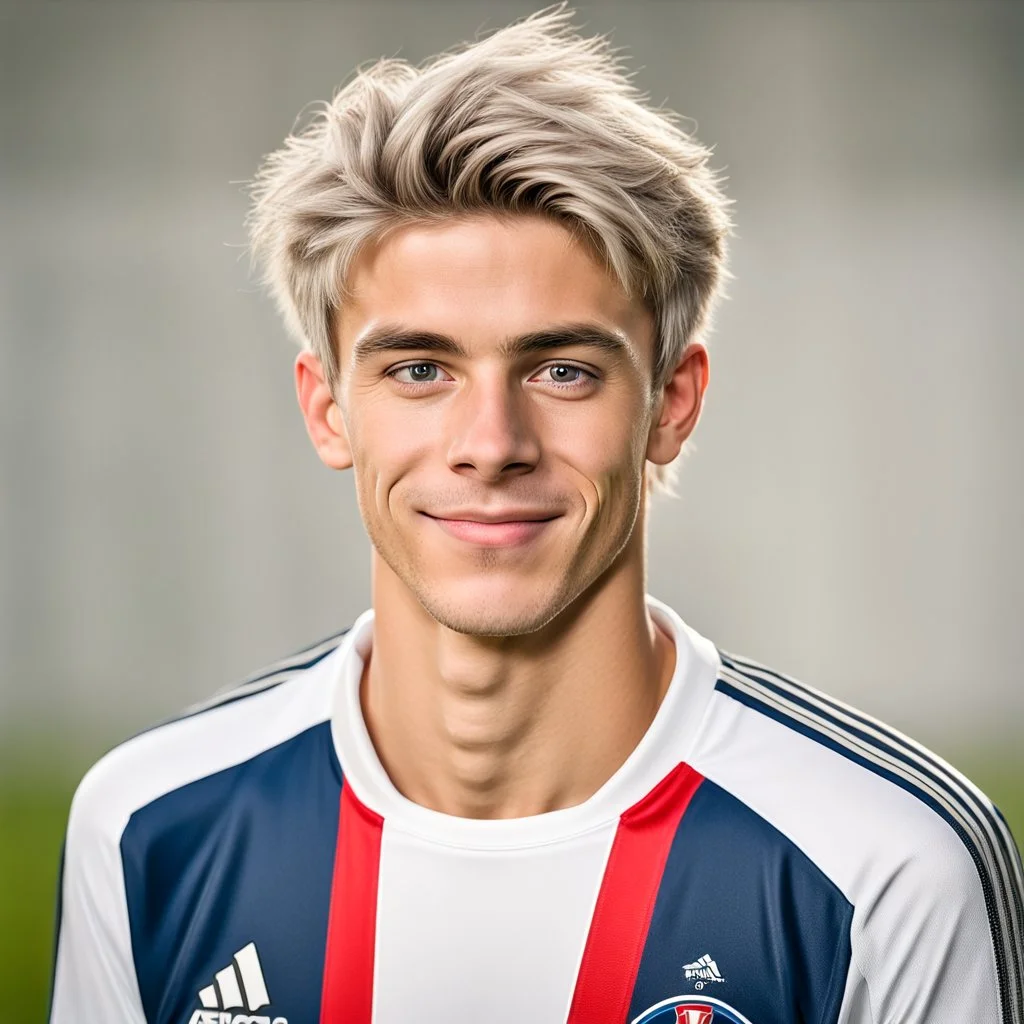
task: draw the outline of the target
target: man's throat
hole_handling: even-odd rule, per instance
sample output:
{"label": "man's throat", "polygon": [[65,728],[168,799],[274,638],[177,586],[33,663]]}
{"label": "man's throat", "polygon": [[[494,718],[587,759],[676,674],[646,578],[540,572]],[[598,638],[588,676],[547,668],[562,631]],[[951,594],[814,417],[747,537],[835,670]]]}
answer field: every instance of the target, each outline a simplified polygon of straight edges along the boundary
{"label": "man's throat", "polygon": [[472,638],[450,634],[438,645],[428,663],[408,664],[408,645],[392,649],[386,642],[368,657],[361,683],[361,704],[367,728],[383,768],[398,791],[414,803],[445,814],[467,818],[519,818],[582,804],[623,764],[651,724],[672,677],[675,646],[659,629],[650,634],[641,622],[641,634],[625,643],[620,635],[614,649],[592,663],[569,645],[559,656],[534,659],[478,643]]}

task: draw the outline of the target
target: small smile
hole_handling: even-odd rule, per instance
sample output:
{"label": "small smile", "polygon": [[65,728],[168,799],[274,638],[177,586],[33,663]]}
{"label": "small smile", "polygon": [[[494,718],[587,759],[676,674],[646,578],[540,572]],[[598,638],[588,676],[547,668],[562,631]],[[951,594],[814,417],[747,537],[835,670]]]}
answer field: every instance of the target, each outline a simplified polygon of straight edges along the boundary
{"label": "small smile", "polygon": [[496,510],[480,511],[460,510],[438,515],[423,513],[449,535],[459,540],[480,546],[497,547],[515,546],[527,543],[537,538],[560,514],[522,510]]}

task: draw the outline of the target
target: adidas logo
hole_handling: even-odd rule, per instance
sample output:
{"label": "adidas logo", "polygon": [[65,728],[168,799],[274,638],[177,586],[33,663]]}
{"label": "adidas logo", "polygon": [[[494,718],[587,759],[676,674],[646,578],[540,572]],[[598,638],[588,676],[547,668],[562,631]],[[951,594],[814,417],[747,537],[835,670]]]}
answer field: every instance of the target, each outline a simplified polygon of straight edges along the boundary
{"label": "adidas logo", "polygon": [[284,1017],[264,1015],[253,1015],[253,1012],[271,1004],[255,944],[251,942],[235,954],[230,964],[216,973],[214,983],[201,989],[197,995],[204,1009],[195,1009],[188,1024],[289,1024]]}
{"label": "adidas logo", "polygon": [[709,954],[705,954],[692,963],[684,964],[683,969],[685,979],[694,981],[694,988],[700,992],[708,983],[725,981],[716,963]]}

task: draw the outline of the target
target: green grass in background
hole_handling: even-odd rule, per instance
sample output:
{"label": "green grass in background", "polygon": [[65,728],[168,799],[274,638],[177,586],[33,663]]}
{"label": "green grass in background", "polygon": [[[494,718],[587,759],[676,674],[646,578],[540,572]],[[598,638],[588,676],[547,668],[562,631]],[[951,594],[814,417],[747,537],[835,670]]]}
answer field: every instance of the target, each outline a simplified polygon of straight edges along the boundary
{"label": "green grass in background", "polygon": [[24,775],[0,777],[0,993],[0,1024],[33,1024],[44,1021],[48,997],[59,858],[72,786],[65,781],[40,779]]}
{"label": "green grass in background", "polygon": [[[8,757],[0,769],[0,994],[0,1024],[44,1024],[49,992],[57,871],[66,817],[75,782],[69,774],[55,774],[52,768],[42,768],[38,755],[18,766]],[[1024,753],[1002,758],[993,752],[953,759],[1000,807],[1020,845],[1024,838]]]}

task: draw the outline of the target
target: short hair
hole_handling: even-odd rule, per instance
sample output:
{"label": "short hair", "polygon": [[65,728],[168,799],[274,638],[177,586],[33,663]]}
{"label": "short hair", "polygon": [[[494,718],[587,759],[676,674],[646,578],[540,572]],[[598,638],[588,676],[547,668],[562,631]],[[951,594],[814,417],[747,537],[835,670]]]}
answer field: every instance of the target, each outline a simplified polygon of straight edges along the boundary
{"label": "short hair", "polygon": [[[361,247],[401,225],[490,212],[501,215],[538,214],[553,218],[600,258],[628,294],[642,297],[656,322],[654,384],[663,384],[690,342],[704,335],[725,277],[728,203],[708,162],[711,152],[680,127],[676,113],[652,107],[634,86],[605,37],[581,37],[570,23],[574,13],[561,3],[414,67],[402,59],[384,58],[364,68],[280,148],[265,158],[252,184],[252,206],[248,222],[252,252],[293,336],[318,356],[333,393],[339,380],[338,355],[332,332],[335,315],[345,300],[348,267]],[[658,483],[668,482],[664,467],[652,467]]]}

